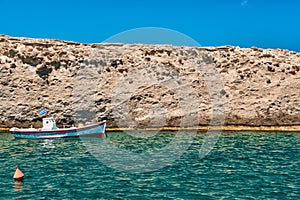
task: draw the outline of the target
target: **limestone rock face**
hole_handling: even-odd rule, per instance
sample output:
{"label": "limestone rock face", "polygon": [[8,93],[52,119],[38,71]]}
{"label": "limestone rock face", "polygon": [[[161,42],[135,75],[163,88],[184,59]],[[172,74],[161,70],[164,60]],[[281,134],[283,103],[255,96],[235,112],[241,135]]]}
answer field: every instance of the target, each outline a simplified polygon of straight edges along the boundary
{"label": "limestone rock face", "polygon": [[[225,125],[300,125],[300,54],[292,51],[277,49],[243,48],[230,46],[222,47],[178,47],[167,45],[122,44],[96,44],[90,45],[78,43],[44,39],[15,38],[0,34],[0,126],[5,127],[26,127],[32,125],[36,127],[40,127],[42,118],[39,114],[39,110],[46,107],[50,115],[56,117],[58,125],[64,125],[69,126],[80,121],[87,122],[107,117],[109,127],[130,127],[135,126],[142,127],[183,126],[210,125],[213,118],[221,118]],[[213,116],[214,111],[218,114]]]}

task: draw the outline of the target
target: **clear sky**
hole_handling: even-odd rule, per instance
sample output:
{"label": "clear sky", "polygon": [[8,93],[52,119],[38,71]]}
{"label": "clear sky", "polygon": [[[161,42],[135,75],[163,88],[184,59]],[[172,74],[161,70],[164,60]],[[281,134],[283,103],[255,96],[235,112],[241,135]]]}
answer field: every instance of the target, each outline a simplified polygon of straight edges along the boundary
{"label": "clear sky", "polygon": [[248,47],[255,46],[265,48],[280,48],[294,50],[300,52],[300,1],[298,0],[222,0],[209,0],[205,1],[197,0],[184,0],[180,1],[172,0],[153,0],[147,1],[141,0],[137,1],[129,0],[109,0],[105,1],[97,0],[22,0],[18,1],[10,0],[0,0],[1,11],[0,16],[1,20],[0,33],[12,36],[17,36],[39,38],[50,38],[88,43],[99,43],[114,35],[127,30],[144,27],[158,27],[171,29],[187,35],[195,40],[199,43],[204,46],[236,45],[242,47]]}

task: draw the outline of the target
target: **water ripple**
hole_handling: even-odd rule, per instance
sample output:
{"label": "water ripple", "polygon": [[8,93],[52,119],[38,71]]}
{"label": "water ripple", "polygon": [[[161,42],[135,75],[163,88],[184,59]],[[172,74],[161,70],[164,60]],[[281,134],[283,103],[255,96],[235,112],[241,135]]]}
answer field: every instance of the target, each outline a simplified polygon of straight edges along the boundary
{"label": "water ripple", "polygon": [[[204,134],[198,135],[188,150],[180,159],[160,170],[141,174],[132,174],[112,169],[95,159],[89,152],[80,139],[66,140],[28,140],[14,139],[8,134],[0,134],[0,199],[125,199],[225,199],[300,199],[300,171],[299,167],[300,161],[299,151],[300,147],[300,133],[241,133],[235,132],[228,134],[223,134],[210,154],[203,159],[199,159],[198,152],[203,141]],[[134,152],[151,152],[163,147],[169,143],[175,135],[171,133],[164,133],[155,137],[141,138],[136,138],[115,132],[110,134],[110,140],[121,148]],[[17,163],[25,174],[24,182],[14,182],[12,177]]]}

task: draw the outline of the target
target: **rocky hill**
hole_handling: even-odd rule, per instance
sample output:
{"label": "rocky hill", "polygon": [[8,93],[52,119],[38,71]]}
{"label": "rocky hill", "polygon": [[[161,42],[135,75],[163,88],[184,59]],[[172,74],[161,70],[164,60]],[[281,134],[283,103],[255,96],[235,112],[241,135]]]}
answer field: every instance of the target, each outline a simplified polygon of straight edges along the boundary
{"label": "rocky hill", "polygon": [[38,111],[46,107],[51,115],[58,119],[58,124],[68,126],[81,121],[85,123],[94,119],[107,118],[109,127],[121,127],[136,126],[140,127],[185,126],[207,125],[212,123],[212,119],[228,125],[248,125],[252,126],[271,125],[300,125],[300,53],[278,49],[242,48],[232,46],[195,48],[164,45],[125,44],[96,44],[90,45],[72,42],[44,39],[14,38],[0,34],[0,125],[4,127],[21,126],[26,127],[32,125],[38,127],[42,121]]}

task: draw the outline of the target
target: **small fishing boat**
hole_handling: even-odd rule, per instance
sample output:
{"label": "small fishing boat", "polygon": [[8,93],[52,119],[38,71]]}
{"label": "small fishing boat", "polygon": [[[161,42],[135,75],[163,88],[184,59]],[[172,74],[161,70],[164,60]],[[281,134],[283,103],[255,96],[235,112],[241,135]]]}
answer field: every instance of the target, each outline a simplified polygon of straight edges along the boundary
{"label": "small fishing boat", "polygon": [[59,128],[56,125],[56,123],[53,117],[45,117],[47,118],[43,118],[43,127],[38,129],[34,128],[25,128],[27,129],[19,128],[11,128],[10,131],[14,137],[18,138],[33,139],[39,139],[60,138],[74,137],[87,136],[98,137],[102,138],[106,137],[105,129],[106,127],[106,122],[105,120],[92,125],[85,126],[81,127]]}

